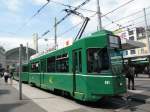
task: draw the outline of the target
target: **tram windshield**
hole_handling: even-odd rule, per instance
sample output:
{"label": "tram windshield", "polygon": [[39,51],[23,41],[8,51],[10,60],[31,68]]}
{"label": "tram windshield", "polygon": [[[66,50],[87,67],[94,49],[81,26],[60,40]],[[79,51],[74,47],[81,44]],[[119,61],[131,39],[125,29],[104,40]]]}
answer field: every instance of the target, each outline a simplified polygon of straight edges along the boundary
{"label": "tram windshield", "polygon": [[114,36],[110,36],[110,51],[109,49],[110,53],[110,57],[111,63],[112,72],[114,75],[121,74],[123,70],[123,60],[122,53],[120,49],[121,43],[119,42],[119,38]]}
{"label": "tram windshield", "polygon": [[111,59],[110,57],[111,61],[111,66],[113,74],[117,74],[115,75],[120,74],[121,74],[123,69],[123,62],[122,55],[121,51],[115,49],[111,49],[110,54]]}
{"label": "tram windshield", "polygon": [[109,59],[108,55],[107,48],[89,48],[87,51],[87,69],[88,73],[99,73],[105,70],[108,70],[109,68]]}

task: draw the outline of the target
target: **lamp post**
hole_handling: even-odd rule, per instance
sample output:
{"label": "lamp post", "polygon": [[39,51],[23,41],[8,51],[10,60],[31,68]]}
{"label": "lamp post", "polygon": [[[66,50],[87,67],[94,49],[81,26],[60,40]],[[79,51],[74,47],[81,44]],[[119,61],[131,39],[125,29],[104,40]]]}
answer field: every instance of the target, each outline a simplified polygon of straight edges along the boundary
{"label": "lamp post", "polygon": [[23,46],[24,45],[20,44],[19,53],[19,99],[22,100],[22,81],[21,77],[22,69],[22,50]]}

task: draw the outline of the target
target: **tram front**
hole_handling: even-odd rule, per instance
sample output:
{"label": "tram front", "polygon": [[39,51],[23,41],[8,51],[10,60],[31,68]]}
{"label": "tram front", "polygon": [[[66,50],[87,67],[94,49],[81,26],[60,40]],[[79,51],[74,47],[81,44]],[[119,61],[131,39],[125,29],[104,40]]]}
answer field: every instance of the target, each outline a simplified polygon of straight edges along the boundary
{"label": "tram front", "polygon": [[[89,100],[94,100],[99,99],[106,96],[112,96],[121,94],[126,92],[126,84],[125,77],[123,74],[123,59],[121,45],[121,41],[119,37],[117,36],[111,35],[107,36],[101,37],[98,38],[104,39],[106,43],[104,45],[104,41],[102,44],[102,40],[100,41],[101,45],[100,47],[96,47],[88,48],[87,51],[87,84],[88,98],[92,98]],[[102,45],[103,43],[103,47]]]}
{"label": "tram front", "polygon": [[123,74],[123,58],[121,46],[121,41],[119,37],[115,36],[109,36],[109,45],[108,50],[109,48],[109,53],[110,65],[112,76],[114,76],[113,81],[113,90],[114,94],[125,93],[126,91],[126,83],[125,76]]}

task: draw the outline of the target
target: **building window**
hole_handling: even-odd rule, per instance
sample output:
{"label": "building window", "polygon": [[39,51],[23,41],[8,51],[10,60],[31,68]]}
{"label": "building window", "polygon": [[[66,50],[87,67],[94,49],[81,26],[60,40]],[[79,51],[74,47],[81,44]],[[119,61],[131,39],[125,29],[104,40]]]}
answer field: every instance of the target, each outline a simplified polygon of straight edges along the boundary
{"label": "building window", "polygon": [[124,51],[123,53],[123,57],[124,56],[128,55],[128,51]]}
{"label": "building window", "polygon": [[126,32],[122,33],[120,37],[122,38],[126,38],[126,33],[124,33]]}
{"label": "building window", "polygon": [[130,50],[131,55],[132,54],[135,54],[135,50]]}
{"label": "building window", "polygon": [[145,38],[145,29],[142,27],[137,28],[137,32],[136,30],[137,34],[137,39],[140,39]]}
{"label": "building window", "polygon": [[144,50],[145,49],[141,48],[141,54],[144,54]]}
{"label": "building window", "polygon": [[126,55],[128,55],[128,51],[124,51],[126,52]]}
{"label": "building window", "polygon": [[143,35],[144,34],[140,33],[139,32],[138,37],[142,37]]}
{"label": "building window", "polygon": [[128,30],[129,35],[133,35],[133,30],[129,31]]}
{"label": "building window", "polygon": [[134,40],[134,36],[132,36],[128,38],[130,39],[128,40]]}

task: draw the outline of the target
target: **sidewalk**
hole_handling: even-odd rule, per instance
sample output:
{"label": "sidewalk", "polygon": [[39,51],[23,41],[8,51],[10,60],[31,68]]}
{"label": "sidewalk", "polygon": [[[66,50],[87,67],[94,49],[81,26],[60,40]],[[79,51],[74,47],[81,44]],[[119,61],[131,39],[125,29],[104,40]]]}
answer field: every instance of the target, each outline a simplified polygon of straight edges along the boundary
{"label": "sidewalk", "polygon": [[[58,96],[48,92],[46,92],[35,87],[31,87],[30,85],[26,84],[22,84],[22,91],[25,96],[23,96],[23,101],[19,101],[18,98],[19,95],[18,94],[19,86],[17,81],[13,81],[13,85],[5,85],[3,81],[1,79],[0,82],[2,83],[0,86],[0,91],[2,90],[5,92],[2,92],[3,94],[0,93],[0,100],[1,104],[9,104],[5,106],[1,105],[4,107],[2,108],[0,105],[0,112],[110,112],[111,111],[104,111],[104,109],[100,109],[99,107],[98,111],[97,110],[90,107],[85,106],[78,103],[74,100],[71,100],[64,97]],[[4,94],[5,98],[3,100],[2,97]],[[4,101],[7,99],[8,103]],[[5,110],[1,110],[4,108]],[[1,100],[2,98],[2,102]],[[26,96],[28,97],[25,97]]]}
{"label": "sidewalk", "polygon": [[18,90],[16,90],[13,86],[15,85],[5,84],[4,82],[1,78],[0,80],[0,112],[46,112],[45,110],[40,107],[31,100],[25,96],[22,96],[24,97],[22,98],[26,100],[22,100],[20,102],[19,98],[19,94]]}
{"label": "sidewalk", "polygon": [[[139,77],[141,78],[135,78],[135,86],[136,90],[128,90],[129,97],[128,98],[134,101],[137,101],[143,103],[150,104],[150,78],[146,77],[141,77],[143,78]],[[137,83],[138,81],[138,85]]]}

